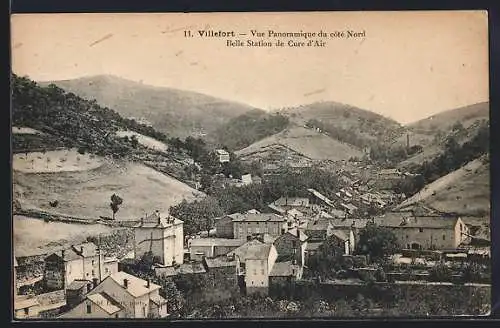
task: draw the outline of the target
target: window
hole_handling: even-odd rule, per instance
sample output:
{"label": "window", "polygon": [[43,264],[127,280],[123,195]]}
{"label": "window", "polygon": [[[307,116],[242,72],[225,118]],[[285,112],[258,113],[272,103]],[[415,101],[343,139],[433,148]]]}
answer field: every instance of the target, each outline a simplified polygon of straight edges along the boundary
{"label": "window", "polygon": [[115,318],[119,318],[119,314],[117,314],[119,313],[115,314]]}
{"label": "window", "polygon": [[109,268],[105,268],[105,273],[108,273],[109,272]]}
{"label": "window", "polygon": [[256,227],[255,230],[256,233],[260,233],[260,228],[258,227]]}
{"label": "window", "polygon": [[269,233],[269,228],[266,226],[264,230],[265,233]]}
{"label": "window", "polygon": [[26,316],[29,315],[29,308],[25,308],[24,311],[24,313]]}
{"label": "window", "polygon": [[96,265],[95,264],[95,260],[92,260],[92,266]]}
{"label": "window", "polygon": [[144,304],[143,309],[143,317],[146,317],[146,307]]}
{"label": "window", "polygon": [[266,274],[264,273],[264,269],[261,269],[261,275],[262,275]]}
{"label": "window", "polygon": [[247,232],[247,234],[251,234],[252,228],[250,227],[248,227]]}
{"label": "window", "polygon": [[409,239],[409,237],[410,236],[406,235],[406,239]]}
{"label": "window", "polygon": [[92,270],[92,276],[95,276],[95,270]]}
{"label": "window", "polygon": [[90,314],[91,312],[91,304],[87,304],[86,308],[87,312],[87,314]]}
{"label": "window", "polygon": [[446,236],[444,234],[442,237],[443,241],[446,240]]}
{"label": "window", "polygon": [[253,272],[254,275],[257,275],[257,269],[254,269]]}
{"label": "window", "polygon": [[419,228],[419,232],[423,232],[423,228]]}

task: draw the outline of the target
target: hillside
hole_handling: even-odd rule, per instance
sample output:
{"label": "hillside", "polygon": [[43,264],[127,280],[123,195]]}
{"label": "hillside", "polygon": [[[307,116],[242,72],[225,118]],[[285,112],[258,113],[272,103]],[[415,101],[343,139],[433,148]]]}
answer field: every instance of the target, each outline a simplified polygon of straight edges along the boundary
{"label": "hillside", "polygon": [[271,145],[282,145],[301,155],[313,160],[346,160],[352,157],[358,157],[362,156],[362,152],[350,145],[339,141],[317,131],[299,126],[292,126],[279,133],[263,139],[247,147],[236,152],[236,156],[243,157],[258,156],[258,152],[266,151]]}
{"label": "hillside", "polygon": [[466,121],[464,125],[454,123],[454,128],[450,127],[435,133],[431,140],[420,140],[422,148],[422,152],[416,154],[399,163],[399,167],[406,168],[416,164],[420,165],[426,161],[430,161],[445,152],[447,141],[452,137],[460,146],[470,141],[477,136],[481,129],[489,129],[489,122],[488,118],[475,117],[475,121]]}
{"label": "hillside", "polygon": [[87,218],[97,218],[101,215],[110,217],[109,198],[115,192],[125,199],[121,213],[125,218],[136,217],[155,207],[164,210],[184,198],[193,198],[193,188],[171,177],[183,172],[182,157],[183,151],[177,147],[167,147],[168,138],[151,128],[126,120],[112,110],[101,107],[93,102],[85,100],[54,86],[42,87],[30,80],[13,75],[12,80],[13,95],[12,99],[13,141],[13,169],[14,201],[24,209],[30,208]]}
{"label": "hillside", "polygon": [[319,128],[334,138],[353,145],[359,148],[364,148],[375,142],[385,142],[389,140],[393,140],[395,136],[401,134],[402,126],[395,121],[370,111],[344,104],[333,102],[318,102],[293,108],[287,108],[279,111],[281,114],[289,117],[291,121],[300,126],[308,125],[314,128]]}
{"label": "hillside", "polygon": [[269,113],[259,110],[252,110],[229,120],[227,123],[220,127],[208,136],[208,139],[217,144],[226,146],[229,150],[237,150],[242,149],[264,138],[280,132],[286,128],[289,124],[289,119],[285,116],[278,114]]}
{"label": "hillside", "polygon": [[216,98],[199,93],[168,88],[151,86],[109,75],[100,75],[68,80],[39,82],[42,86],[52,83],[83,98],[90,100],[95,99],[97,103],[115,110],[124,117],[150,122],[154,128],[170,136],[183,138],[190,135],[194,136],[211,132],[228,122],[232,118],[254,109],[250,106]]}
{"label": "hillside", "polygon": [[443,212],[454,213],[471,216],[480,216],[489,215],[490,211],[490,168],[489,161],[487,156],[483,156],[468,163],[462,167],[438,179],[427,185],[420,191],[400,204],[396,209],[401,209],[417,203],[422,204]]}
{"label": "hillside", "polygon": [[489,101],[475,104],[445,111],[416,122],[409,124],[408,127],[409,128],[416,132],[424,134],[434,134],[439,131],[446,133],[452,130],[453,125],[460,122],[463,127],[466,128],[473,124],[478,120],[489,120]]}
{"label": "hillside", "polygon": [[[41,210],[56,214],[68,215],[86,219],[97,219],[101,216],[111,217],[112,213],[109,205],[111,196],[115,193],[123,199],[123,203],[116,215],[116,220],[136,220],[141,216],[157,209],[163,212],[167,211],[170,206],[176,204],[184,199],[190,200],[203,195],[181,182],[141,164],[118,160],[106,160],[95,156],[91,161],[96,161],[97,165],[90,167],[83,165],[77,169],[54,171],[28,172],[19,170],[21,159],[15,158],[14,163],[13,181],[14,197],[23,209],[30,209]],[[64,155],[52,152],[46,152],[43,156],[52,156],[54,162]],[[58,201],[57,206],[53,207],[50,202]],[[29,156],[37,156],[31,152]]]}

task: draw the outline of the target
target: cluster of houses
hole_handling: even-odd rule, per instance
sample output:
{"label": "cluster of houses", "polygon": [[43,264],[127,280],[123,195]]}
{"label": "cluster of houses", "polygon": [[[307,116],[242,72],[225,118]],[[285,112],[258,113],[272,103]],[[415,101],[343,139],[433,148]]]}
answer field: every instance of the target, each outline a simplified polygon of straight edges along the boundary
{"label": "cluster of houses", "polygon": [[[254,210],[226,215],[215,220],[215,235],[205,238],[184,236],[183,221],[157,211],[140,219],[134,227],[134,261],[139,261],[147,254],[152,256],[156,276],[172,276],[184,274],[222,274],[237,285],[242,293],[248,294],[259,293],[268,295],[270,288],[301,279],[311,257],[315,255],[327,239],[339,255],[352,255],[359,240],[361,232],[370,221],[393,231],[401,249],[426,250],[455,250],[469,243],[473,236],[475,223],[456,216],[446,215],[420,205],[399,209],[374,218],[364,219],[351,215],[348,208],[337,208],[338,202],[332,201],[314,189],[308,189],[309,197],[282,197],[270,204],[261,212]],[[159,294],[160,286],[119,270],[119,259],[102,257],[98,246],[92,243],[84,243],[50,254],[45,261],[44,281],[47,288],[56,291],[64,291],[64,301],[61,307],[61,318],[163,318],[168,316],[167,301]],[[17,297],[15,310],[17,318],[37,317],[37,298]]]}

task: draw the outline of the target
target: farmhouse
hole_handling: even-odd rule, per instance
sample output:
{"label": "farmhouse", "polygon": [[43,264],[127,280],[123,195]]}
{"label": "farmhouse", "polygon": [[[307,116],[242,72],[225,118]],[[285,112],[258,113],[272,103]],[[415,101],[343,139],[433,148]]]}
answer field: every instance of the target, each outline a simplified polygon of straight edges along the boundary
{"label": "farmhouse", "polygon": [[139,259],[147,253],[151,252],[157,262],[166,266],[170,266],[176,264],[182,264],[184,256],[184,244],[183,221],[168,215],[162,215],[157,211],[151,215],[142,218],[139,224],[134,226],[134,248],[135,258]]}
{"label": "farmhouse", "polygon": [[163,318],[167,316],[167,304],[165,299],[159,295],[160,286],[149,282],[124,272],[118,272],[109,276],[86,295],[85,300],[69,311],[61,316],[61,318],[78,318],[82,319],[93,318]]}
{"label": "farmhouse", "polygon": [[45,258],[45,270],[44,274],[46,287],[49,289],[64,289],[77,279],[92,280],[96,279],[100,281],[112,273],[118,271],[118,260],[110,258],[105,259],[100,253],[99,248],[93,243],[89,242],[83,244],[71,246],[71,247],[52,254]]}
{"label": "farmhouse", "polygon": [[437,215],[429,216],[417,216],[411,212],[389,212],[382,216],[375,219],[376,224],[389,228],[395,233],[399,243],[402,248],[417,249],[436,249],[441,250],[452,249],[456,249],[462,242],[468,238],[469,233],[469,229],[465,223],[458,217]]}

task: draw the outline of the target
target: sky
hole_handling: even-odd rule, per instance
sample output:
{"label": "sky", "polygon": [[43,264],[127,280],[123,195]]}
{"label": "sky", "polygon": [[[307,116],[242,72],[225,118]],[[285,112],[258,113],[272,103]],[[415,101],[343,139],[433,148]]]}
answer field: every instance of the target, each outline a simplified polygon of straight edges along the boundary
{"label": "sky", "polygon": [[[489,100],[487,12],[483,11],[460,11],[418,12],[259,13],[165,14],[32,14],[12,15],[11,22],[12,72],[38,81],[61,80],[102,74],[113,75],[146,84],[195,91],[268,110],[323,101],[334,101],[373,111],[403,123],[413,122],[443,111]],[[303,38],[280,37],[286,47],[226,47],[227,39],[245,41],[250,38],[251,30],[287,32],[331,33],[350,30],[365,33],[365,38],[327,38],[325,47],[290,47],[286,45],[289,40],[308,42]],[[199,37],[196,31],[204,29],[235,31],[236,37],[217,38]],[[192,30],[194,37],[185,37],[183,30]],[[271,39],[255,37],[254,41]]]}

